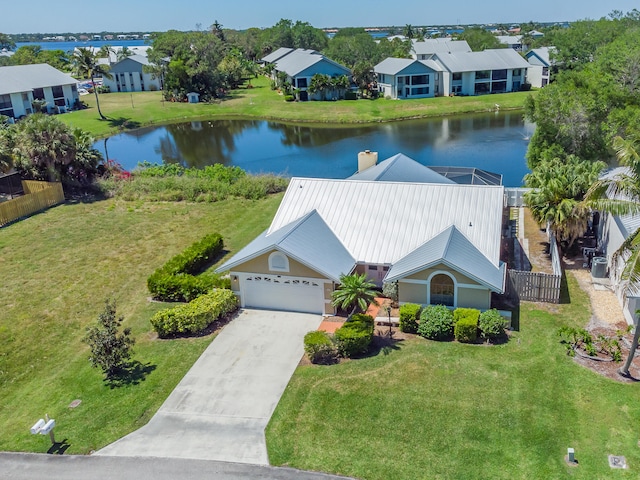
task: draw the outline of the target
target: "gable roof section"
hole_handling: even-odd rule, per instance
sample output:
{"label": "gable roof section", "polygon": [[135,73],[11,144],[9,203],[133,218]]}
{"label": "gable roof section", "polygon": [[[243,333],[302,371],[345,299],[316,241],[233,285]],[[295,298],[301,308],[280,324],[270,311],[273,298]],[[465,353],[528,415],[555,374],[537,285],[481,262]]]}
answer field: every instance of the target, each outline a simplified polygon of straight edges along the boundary
{"label": "gable roof section", "polygon": [[35,64],[31,65],[21,65],[0,67],[0,94],[7,94],[31,91],[36,88],[40,88],[64,85],[75,85],[77,82],[74,78],[62,72],[47,64]]}
{"label": "gable roof section", "polygon": [[285,47],[281,47],[261,59],[264,63],[272,63],[280,59],[291,52],[295,49]]}
{"label": "gable roof section", "polygon": [[500,293],[504,292],[505,264],[495,265],[484,256],[464,234],[456,226],[451,225],[440,233],[400,259],[393,265],[386,276],[385,281],[394,281],[442,263],[471,278],[494,291]]}
{"label": "gable roof section", "polygon": [[248,245],[235,254],[232,258],[216,269],[216,272],[224,271],[275,249],[281,251],[291,258],[337,282],[341,274],[349,274],[355,266],[355,260],[319,215],[317,211],[313,210],[302,217],[270,233],[265,231]]}
{"label": "gable roof section", "polygon": [[438,72],[444,70],[443,67],[433,60],[422,60],[399,58],[390,57],[385,59],[374,67],[374,72],[379,73],[393,75],[397,75],[409,67],[415,64],[428,68],[429,70]]}
{"label": "gable roof section", "polygon": [[373,264],[392,264],[435,236],[448,226],[455,225],[497,268],[499,264],[503,191],[503,186],[483,186],[447,184],[389,182],[301,178],[292,178],[284,197],[268,231],[272,234],[315,209],[357,262]]}
{"label": "gable roof section", "polygon": [[525,56],[531,64],[532,57],[537,58],[540,63],[544,66],[549,67],[553,63],[550,58],[550,52],[555,51],[555,47],[541,47],[539,48],[533,49],[527,52]]}
{"label": "gable roof section", "polygon": [[479,52],[462,53],[440,54],[437,55],[438,60],[452,73],[473,71],[492,70],[523,68],[525,69],[530,66],[528,62],[514,50],[509,48],[501,49],[490,49]]}
{"label": "gable roof section", "polygon": [[430,168],[421,164],[401,153],[399,153],[363,171],[352,175],[348,180],[363,180],[374,181],[397,182],[430,183],[454,184],[455,182],[436,172]]}
{"label": "gable roof section", "polygon": [[310,67],[320,62],[327,62],[348,74],[350,73],[349,69],[327,58],[321,54],[313,50],[296,49],[275,62],[275,70],[287,73],[290,77],[294,77]]}

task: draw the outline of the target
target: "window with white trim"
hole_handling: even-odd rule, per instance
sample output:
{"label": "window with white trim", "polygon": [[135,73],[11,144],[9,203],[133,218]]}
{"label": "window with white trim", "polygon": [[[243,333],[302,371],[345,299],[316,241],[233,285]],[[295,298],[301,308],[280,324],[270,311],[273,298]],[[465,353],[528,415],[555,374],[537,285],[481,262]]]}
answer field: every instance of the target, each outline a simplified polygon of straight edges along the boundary
{"label": "window with white trim", "polygon": [[431,278],[429,287],[430,291],[430,304],[437,305],[454,306],[455,296],[455,286],[453,278],[448,275],[443,273],[440,273],[435,275]]}
{"label": "window with white trim", "polygon": [[269,270],[273,271],[282,272],[289,272],[289,262],[287,256],[280,252],[273,252],[269,257]]}

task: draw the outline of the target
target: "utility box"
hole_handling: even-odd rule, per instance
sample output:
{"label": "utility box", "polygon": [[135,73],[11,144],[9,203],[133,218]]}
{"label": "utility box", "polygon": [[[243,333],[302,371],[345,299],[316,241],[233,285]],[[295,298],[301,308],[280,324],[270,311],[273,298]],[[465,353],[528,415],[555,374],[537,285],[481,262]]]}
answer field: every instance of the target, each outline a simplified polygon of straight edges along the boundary
{"label": "utility box", "polygon": [[604,257],[595,257],[592,259],[591,276],[594,278],[606,278],[607,268],[607,259]]}

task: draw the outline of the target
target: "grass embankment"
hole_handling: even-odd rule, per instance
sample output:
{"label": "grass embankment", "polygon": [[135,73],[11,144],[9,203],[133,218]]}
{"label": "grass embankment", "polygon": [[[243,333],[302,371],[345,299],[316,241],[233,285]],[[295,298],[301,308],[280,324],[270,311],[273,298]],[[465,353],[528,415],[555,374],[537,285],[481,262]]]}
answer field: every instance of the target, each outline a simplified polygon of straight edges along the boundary
{"label": "grass embankment", "polygon": [[[524,304],[520,313],[520,329],[506,345],[490,347],[412,339],[398,344],[398,350],[334,366],[307,366],[298,368],[285,392],[267,429],[267,442],[271,464],[332,472],[369,480],[404,479],[542,479],[561,478],[590,479],[637,478],[640,469],[638,384],[617,384],[576,364],[558,343],[557,330],[561,325],[584,326],[589,317],[588,299],[570,275],[569,284],[571,304],[545,308]],[[607,454],[625,455],[630,470],[612,470],[608,465]],[[580,467],[568,467],[563,460],[568,447],[574,447]]]}
{"label": "grass embankment", "polygon": [[228,98],[219,103],[209,104],[196,104],[163,102],[160,92],[113,93],[100,95],[101,110],[109,120],[99,120],[93,94],[81,98],[90,108],[63,115],[59,117],[68,124],[82,128],[97,137],[107,136],[121,130],[202,118],[239,118],[277,120],[286,122],[343,123],[369,123],[477,112],[495,111],[497,103],[504,110],[522,109],[526,98],[533,92],[521,92],[470,97],[445,97],[409,100],[389,100],[385,99],[329,102],[285,102],[283,96],[270,89],[268,78],[262,77],[252,80],[253,88],[243,88],[231,92]]}
{"label": "grass embankment", "polygon": [[[149,274],[168,259],[208,233],[217,232],[223,235],[227,249],[236,251],[267,227],[280,201],[281,194],[257,201],[234,199],[211,204],[123,202],[114,200],[63,205],[0,229],[0,277],[2,281],[0,330],[0,450],[45,452],[50,445],[48,436],[29,435],[30,426],[46,413],[57,420],[56,439],[69,442],[68,453],[86,453],[102,446],[145,424],[211,341],[213,336],[174,340],[157,340],[149,323],[150,316],[167,304],[149,302],[145,281]],[[116,299],[118,314],[123,314],[136,339],[134,359],[142,363],[144,372],[133,383],[112,389],[103,383],[101,371],[89,367],[87,346],[81,341],[87,325],[95,322],[107,296]],[[83,402],[74,410],[67,406],[76,398]]]}

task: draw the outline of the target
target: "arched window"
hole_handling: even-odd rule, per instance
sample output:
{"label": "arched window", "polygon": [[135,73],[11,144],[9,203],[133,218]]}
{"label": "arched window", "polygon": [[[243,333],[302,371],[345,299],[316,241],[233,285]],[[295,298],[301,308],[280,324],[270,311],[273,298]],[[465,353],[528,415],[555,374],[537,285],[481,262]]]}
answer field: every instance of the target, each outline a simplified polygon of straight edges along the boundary
{"label": "arched window", "polygon": [[455,283],[453,278],[449,275],[445,273],[436,273],[430,278],[429,289],[430,296],[429,300],[429,304],[436,305],[455,306]]}
{"label": "arched window", "polygon": [[282,272],[289,272],[289,262],[287,256],[280,252],[273,252],[269,257],[269,270],[273,271]]}

